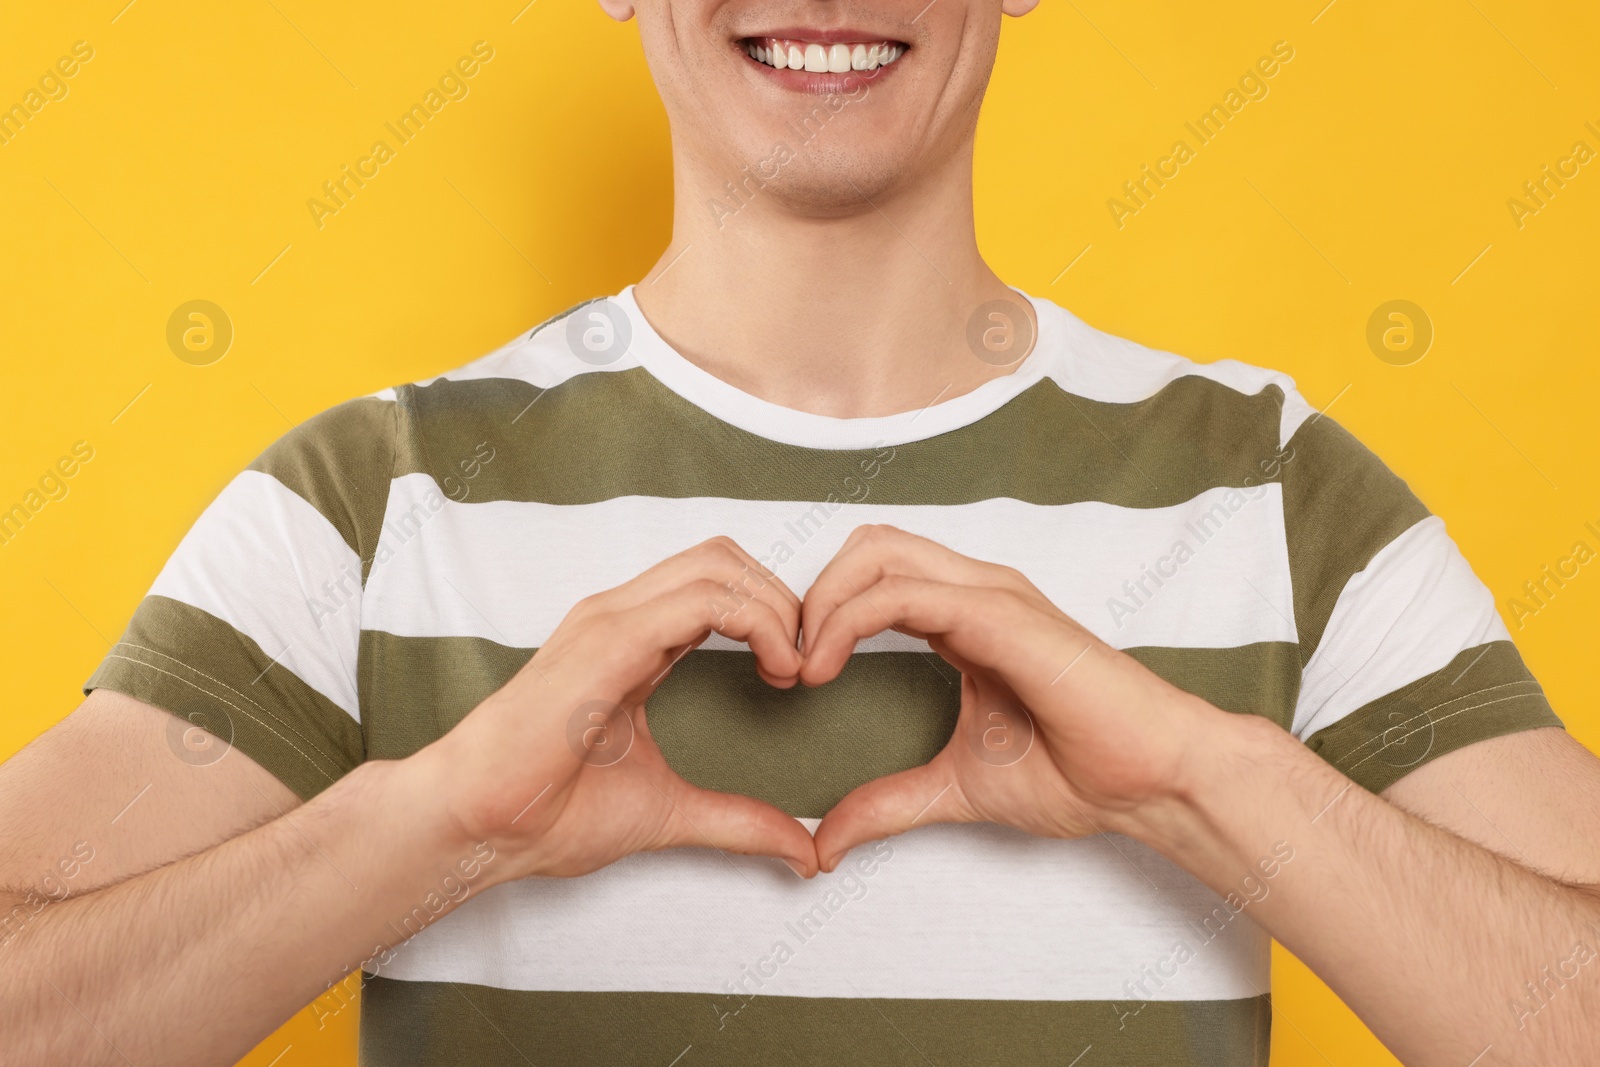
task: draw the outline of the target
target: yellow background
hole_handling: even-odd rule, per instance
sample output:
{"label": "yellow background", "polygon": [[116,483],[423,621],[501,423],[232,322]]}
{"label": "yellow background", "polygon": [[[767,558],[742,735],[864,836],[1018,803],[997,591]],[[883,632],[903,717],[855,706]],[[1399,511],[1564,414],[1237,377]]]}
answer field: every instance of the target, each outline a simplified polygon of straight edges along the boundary
{"label": "yellow background", "polygon": [[[0,732],[3,757],[63,717],[181,534],[228,479],[289,426],[343,399],[463,364],[583,297],[616,291],[645,272],[669,237],[669,140],[633,28],[609,23],[588,0],[315,3],[310,0],[100,0],[11,8],[0,36],[0,105],[19,99],[76,40],[89,41],[96,55],[0,154],[4,387],[0,392],[0,508],[9,507],[81,439],[96,455],[0,554],[0,645],[10,698]],[[1502,603],[1600,524],[1592,328],[1600,164],[1592,162],[1519,230],[1506,203],[1528,181],[1600,126],[1600,16],[1592,3],[1483,0],[1189,3],[1046,0],[1034,15],[1008,24],[979,139],[977,187],[981,245],[1007,281],[1064,304],[1097,326],[1204,360],[1230,357],[1281,368],[1400,472],[1439,515]],[[1593,748],[1600,740],[1597,686],[1583,639],[1600,623],[1600,576],[1591,565],[1514,634],[1571,730]],[[1370,1034],[1295,960],[1278,954],[1274,1065],[1393,1063]],[[452,102],[320,231],[305,204],[480,39],[496,49],[464,100]],[[1105,202],[1176,139],[1279,39],[1296,50],[1269,87],[1119,231]],[[355,1011],[319,1025],[302,1012],[245,1062],[284,1067],[354,1063]],[[1410,367],[1380,362],[1364,340],[1370,312],[1397,297],[1424,307],[1437,332],[1430,352]],[[168,315],[192,298],[220,304],[237,333],[230,352],[209,367],[181,363],[165,344]]]}

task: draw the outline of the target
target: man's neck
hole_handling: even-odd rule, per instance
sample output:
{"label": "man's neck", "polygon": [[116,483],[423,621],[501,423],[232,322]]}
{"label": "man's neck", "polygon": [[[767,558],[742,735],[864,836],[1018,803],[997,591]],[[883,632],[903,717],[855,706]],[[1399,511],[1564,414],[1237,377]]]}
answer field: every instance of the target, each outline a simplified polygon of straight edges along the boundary
{"label": "man's neck", "polygon": [[985,302],[1007,299],[1023,303],[985,264],[976,245],[968,158],[952,160],[949,173],[932,175],[919,188],[873,198],[831,217],[801,216],[752,183],[736,197],[725,185],[729,178],[679,159],[675,167],[676,198],[673,241],[634,293],[654,329],[684,357],[739,389],[785,407],[837,417],[879,416],[914,410],[961,394],[1015,369],[978,358],[968,343],[969,320]]}

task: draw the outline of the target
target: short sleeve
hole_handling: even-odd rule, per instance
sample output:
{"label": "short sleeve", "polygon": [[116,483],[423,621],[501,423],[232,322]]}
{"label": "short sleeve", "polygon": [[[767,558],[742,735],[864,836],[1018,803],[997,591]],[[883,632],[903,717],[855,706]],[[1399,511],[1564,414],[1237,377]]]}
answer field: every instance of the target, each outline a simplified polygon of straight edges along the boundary
{"label": "short sleeve", "polygon": [[1338,770],[1375,793],[1426,762],[1477,741],[1532,728],[1562,725],[1512,642],[1491,595],[1459,551],[1443,525],[1379,459],[1331,419],[1312,414],[1292,434],[1283,463],[1284,514],[1302,671],[1291,731]]}
{"label": "short sleeve", "polygon": [[192,763],[214,762],[236,747],[307,800],[362,762],[364,751],[357,669],[363,587],[377,542],[393,466],[395,401],[373,397],[352,401],[316,417],[287,434],[228,484],[187,533],[134,613],[127,630],[83,687],[112,689],[174,713],[178,718],[168,736],[176,754]]}

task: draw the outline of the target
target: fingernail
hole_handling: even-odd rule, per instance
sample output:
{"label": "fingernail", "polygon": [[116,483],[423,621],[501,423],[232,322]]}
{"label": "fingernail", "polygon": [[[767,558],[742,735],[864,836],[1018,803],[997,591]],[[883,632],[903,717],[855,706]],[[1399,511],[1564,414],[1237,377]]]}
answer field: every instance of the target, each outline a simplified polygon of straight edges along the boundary
{"label": "fingernail", "polygon": [[802,878],[806,877],[806,868],[796,861],[784,857],[783,861],[796,875]]}

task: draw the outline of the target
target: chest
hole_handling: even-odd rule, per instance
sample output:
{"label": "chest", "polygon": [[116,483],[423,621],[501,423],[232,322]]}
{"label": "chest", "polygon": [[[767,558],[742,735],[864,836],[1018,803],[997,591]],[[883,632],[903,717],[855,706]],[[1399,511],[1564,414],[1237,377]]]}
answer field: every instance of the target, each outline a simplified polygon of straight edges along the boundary
{"label": "chest", "polygon": [[[440,736],[523,665],[579,599],[621,584],[669,556],[718,534],[731,537],[802,596],[856,526],[887,522],[976,558],[1015,567],[1081,624],[1178,685],[1223,707],[1288,721],[1300,670],[1278,486],[1214,490],[1170,508],[1127,508],[1092,501],[1051,506],[998,497],[954,506],[883,504],[837,496],[820,502],[628,496],[574,506],[509,500],[462,504],[442,498],[429,478],[411,475],[394,483],[377,559],[363,596],[359,675],[363,721],[370,757],[401,758]],[[815,689],[774,690],[756,677],[750,652],[715,635],[679,663],[648,704],[652,732],[672,766],[697,785],[760,796],[801,817],[819,817],[851,787],[878,776],[926,762],[951,735],[959,698],[959,673],[917,640],[890,632],[865,640],[839,680]]]}

